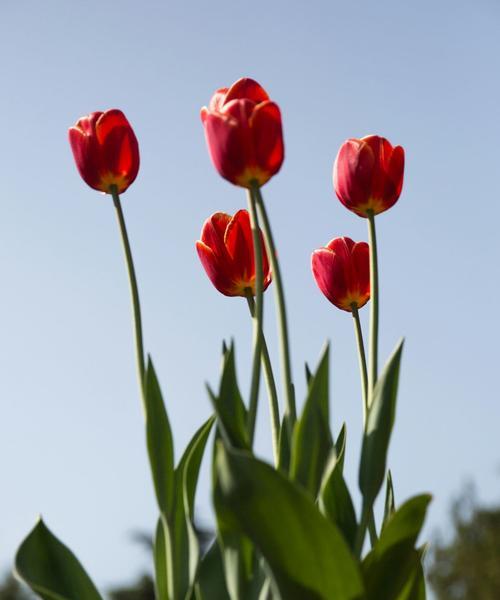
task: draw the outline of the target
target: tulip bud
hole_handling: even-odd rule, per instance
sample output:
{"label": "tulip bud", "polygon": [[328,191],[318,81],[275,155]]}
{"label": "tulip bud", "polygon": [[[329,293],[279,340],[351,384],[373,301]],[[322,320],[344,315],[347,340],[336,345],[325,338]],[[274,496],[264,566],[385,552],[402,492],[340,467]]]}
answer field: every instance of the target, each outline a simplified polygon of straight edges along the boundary
{"label": "tulip bud", "polygon": [[110,193],[111,186],[116,186],[118,193],[123,193],[134,181],[138,173],[140,159],[137,139],[129,123],[121,110],[113,109],[105,112],[95,112],[81,118],[74,126],[69,129],[69,139],[77,167],[82,178],[91,187],[102,192]]}
{"label": "tulip bud", "polygon": [[[220,212],[213,214],[204,224],[201,234],[201,240],[196,242],[196,246],[200,260],[209,278],[217,290],[227,296],[246,296],[248,289],[255,296],[255,266],[253,241],[249,215],[246,210],[240,210],[233,216]],[[271,281],[271,272],[263,241],[261,235],[263,271],[263,290],[267,288]]]}
{"label": "tulip bud", "polygon": [[201,117],[212,162],[222,177],[239,186],[248,188],[255,184],[261,186],[280,170],[284,157],[284,150],[280,110],[260,85],[252,79],[242,78],[228,88],[221,88],[215,92],[208,107],[202,107]]}
{"label": "tulip bud", "polygon": [[358,139],[349,139],[341,146],[334,164],[333,179],[335,192],[340,201],[350,210],[362,217],[366,217],[371,213],[376,215],[392,207],[398,199],[402,190],[404,167],[404,149],[400,146],[394,147],[383,137],[373,135]]}
{"label": "tulip bud", "polygon": [[370,297],[369,247],[365,241],[356,243],[347,237],[333,239],[326,247],[313,251],[311,263],[313,275],[319,288],[329,301],[342,310],[351,312],[354,304],[358,309],[366,304]]}

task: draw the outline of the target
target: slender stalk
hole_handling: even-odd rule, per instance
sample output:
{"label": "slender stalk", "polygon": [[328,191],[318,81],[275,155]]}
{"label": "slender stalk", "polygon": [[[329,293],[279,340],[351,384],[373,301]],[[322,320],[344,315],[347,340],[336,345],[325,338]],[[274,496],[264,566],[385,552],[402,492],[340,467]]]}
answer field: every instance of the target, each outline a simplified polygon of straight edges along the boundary
{"label": "slender stalk", "polygon": [[354,553],[357,558],[361,558],[367,526],[369,518],[369,510],[365,504],[363,503],[361,518],[358,528],[355,541]]}
{"label": "slender stalk", "polygon": [[138,288],[134,265],[127,231],[119,195],[116,186],[112,184],[110,191],[116,211],[128,272],[132,303],[134,324],[137,369],[143,402],[144,389],[145,367],[141,314]]}
{"label": "slender stalk", "polygon": [[351,307],[355,330],[355,332],[358,350],[358,355],[362,388],[363,404],[363,423],[366,424],[366,422],[368,411],[368,387],[367,368],[365,352],[362,332],[358,309],[356,303],[353,303]]}
{"label": "slender stalk", "polygon": [[[368,383],[366,358],[362,332],[358,309],[356,303],[353,303],[351,307],[358,349],[358,356],[359,360],[362,389],[363,403],[363,423],[365,428],[368,412]],[[373,507],[371,507],[369,511],[368,522],[368,527],[372,549],[378,538],[374,516]]]}
{"label": "slender stalk", "polygon": [[288,433],[290,438],[293,430],[293,426],[296,420],[296,411],[292,379],[288,330],[285,301],[282,279],[274,241],[269,221],[260,189],[258,185],[254,185],[251,190],[255,197],[261,221],[268,254],[271,265],[273,277],[279,326],[280,340],[280,349],[283,383],[285,398],[285,414],[289,417],[287,421],[289,429]]}
{"label": "slender stalk", "polygon": [[370,330],[369,372],[368,377],[369,403],[371,403],[374,388],[377,380],[378,362],[378,340],[379,318],[379,284],[378,271],[377,246],[374,214],[370,211],[368,215],[369,242],[370,252],[370,283],[371,307]]}
{"label": "slender stalk", "polygon": [[255,198],[251,190],[248,190],[248,201],[254,251],[255,279],[255,304],[253,318],[253,356],[250,394],[248,416],[248,427],[250,443],[253,444],[257,411],[260,379],[261,355],[262,351],[263,329],[263,266],[261,236]]}
{"label": "slender stalk", "polygon": [[[276,386],[270,358],[264,334],[262,331],[262,363],[264,370],[264,375],[269,398],[269,403],[271,419],[271,423],[273,450],[273,455],[277,465],[279,456],[279,442],[280,422],[279,407]],[[247,294],[247,300],[251,316],[254,317],[255,304],[252,293]]]}

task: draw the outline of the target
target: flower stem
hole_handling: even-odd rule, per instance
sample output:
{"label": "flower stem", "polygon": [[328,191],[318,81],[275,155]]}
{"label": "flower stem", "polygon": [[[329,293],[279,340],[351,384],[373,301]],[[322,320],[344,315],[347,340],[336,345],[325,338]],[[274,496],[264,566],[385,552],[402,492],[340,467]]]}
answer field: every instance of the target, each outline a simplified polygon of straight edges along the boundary
{"label": "flower stem", "polygon": [[366,424],[366,422],[368,411],[368,387],[367,368],[365,352],[362,332],[358,309],[356,303],[353,303],[351,307],[355,330],[358,351],[358,355],[362,388],[363,404],[363,423]]}
{"label": "flower stem", "polygon": [[252,194],[255,198],[261,220],[266,245],[272,270],[274,285],[279,325],[282,374],[285,397],[285,414],[289,418],[285,420],[288,424],[288,432],[290,441],[296,418],[296,413],[294,393],[292,380],[290,356],[289,340],[284,292],[280,268],[277,256],[276,249],[267,213],[259,186],[255,184],[251,189]]}
{"label": "flower stem", "polygon": [[136,358],[138,375],[141,391],[141,397],[143,400],[144,390],[145,366],[143,342],[142,325],[139,295],[134,265],[124,217],[119,196],[116,185],[111,185],[110,190],[116,211],[128,272],[132,302],[135,334]]}
{"label": "flower stem", "polygon": [[378,340],[379,318],[379,284],[378,273],[377,246],[375,224],[375,216],[371,210],[368,214],[370,261],[370,291],[371,307],[370,330],[369,372],[368,376],[369,404],[371,404],[374,388],[377,380],[378,362]]}
{"label": "flower stem", "polygon": [[263,335],[263,268],[261,236],[255,198],[251,190],[248,190],[248,202],[251,226],[254,251],[255,277],[255,303],[253,315],[253,356],[250,394],[248,416],[248,428],[250,444],[253,444],[255,429],[259,391],[261,359]]}
{"label": "flower stem", "polygon": [[[356,303],[353,303],[351,307],[353,318],[358,349],[358,354],[362,387],[363,405],[363,424],[365,428],[368,414],[368,391],[367,368],[365,352],[362,332],[358,309]],[[369,511],[368,520],[368,526],[370,537],[371,546],[373,547],[378,539],[373,509],[372,506]]]}
{"label": "flower stem", "polygon": [[355,541],[354,553],[357,558],[361,558],[367,526],[369,518],[369,510],[363,502],[363,504],[360,523],[359,523]]}
{"label": "flower stem", "polygon": [[[276,386],[270,358],[264,334],[262,331],[262,363],[264,370],[264,375],[268,392],[271,420],[273,450],[273,454],[276,464],[278,463],[279,453],[279,438],[280,424],[279,407]],[[247,299],[250,313],[254,318],[255,304],[253,295],[249,293]]]}

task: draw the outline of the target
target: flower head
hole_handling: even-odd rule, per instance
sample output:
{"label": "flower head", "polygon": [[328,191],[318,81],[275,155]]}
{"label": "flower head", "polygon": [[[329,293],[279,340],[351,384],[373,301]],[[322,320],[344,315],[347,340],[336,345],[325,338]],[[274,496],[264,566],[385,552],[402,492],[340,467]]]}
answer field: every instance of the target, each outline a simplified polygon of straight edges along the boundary
{"label": "flower head", "polygon": [[352,311],[353,305],[358,309],[366,304],[370,297],[369,246],[365,241],[356,243],[348,237],[342,237],[331,240],[327,246],[314,251],[312,255],[311,264],[313,275],[319,288],[329,301],[339,308],[346,311]]}
{"label": "flower head", "polygon": [[391,207],[397,202],[402,189],[404,169],[404,149],[400,146],[393,147],[387,139],[374,135],[358,139],[353,138],[346,141],[341,147],[335,160],[333,175],[334,188],[338,198],[347,208],[362,217],[367,217],[371,212],[375,215],[385,211]]}
{"label": "flower head", "polygon": [[[217,290],[227,296],[246,296],[248,291],[255,296],[255,266],[253,241],[249,215],[246,210],[240,210],[233,216],[221,212],[217,212],[207,219],[203,226],[200,240],[196,242],[197,251],[202,264],[210,280]],[[271,281],[271,272],[263,241],[261,236],[263,264],[263,290],[267,288]]]}
{"label": "flower head", "polygon": [[247,188],[254,184],[261,186],[280,170],[284,157],[284,149],[280,109],[269,97],[265,90],[254,80],[242,77],[229,88],[220,88],[214,93],[208,107],[201,108],[201,116],[210,155],[214,165],[222,177],[237,185]]}
{"label": "flower head", "polygon": [[138,143],[134,132],[125,116],[120,110],[114,109],[104,112],[95,112],[79,119],[75,126],[69,128],[69,139],[77,167],[82,178],[91,187],[102,192],[111,193],[111,186],[116,186],[118,193],[123,193],[134,181],[138,173],[140,161]]}

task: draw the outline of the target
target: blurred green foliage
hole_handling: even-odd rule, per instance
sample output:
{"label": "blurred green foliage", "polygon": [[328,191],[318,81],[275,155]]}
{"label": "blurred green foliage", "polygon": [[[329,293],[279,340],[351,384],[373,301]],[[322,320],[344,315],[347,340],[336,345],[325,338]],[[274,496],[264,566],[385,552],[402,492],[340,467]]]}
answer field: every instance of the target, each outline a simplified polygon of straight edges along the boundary
{"label": "blurred green foliage", "polygon": [[473,487],[469,487],[454,504],[452,511],[453,534],[451,540],[446,542],[439,538],[433,545],[428,576],[437,600],[500,600],[500,507],[479,507]]}

